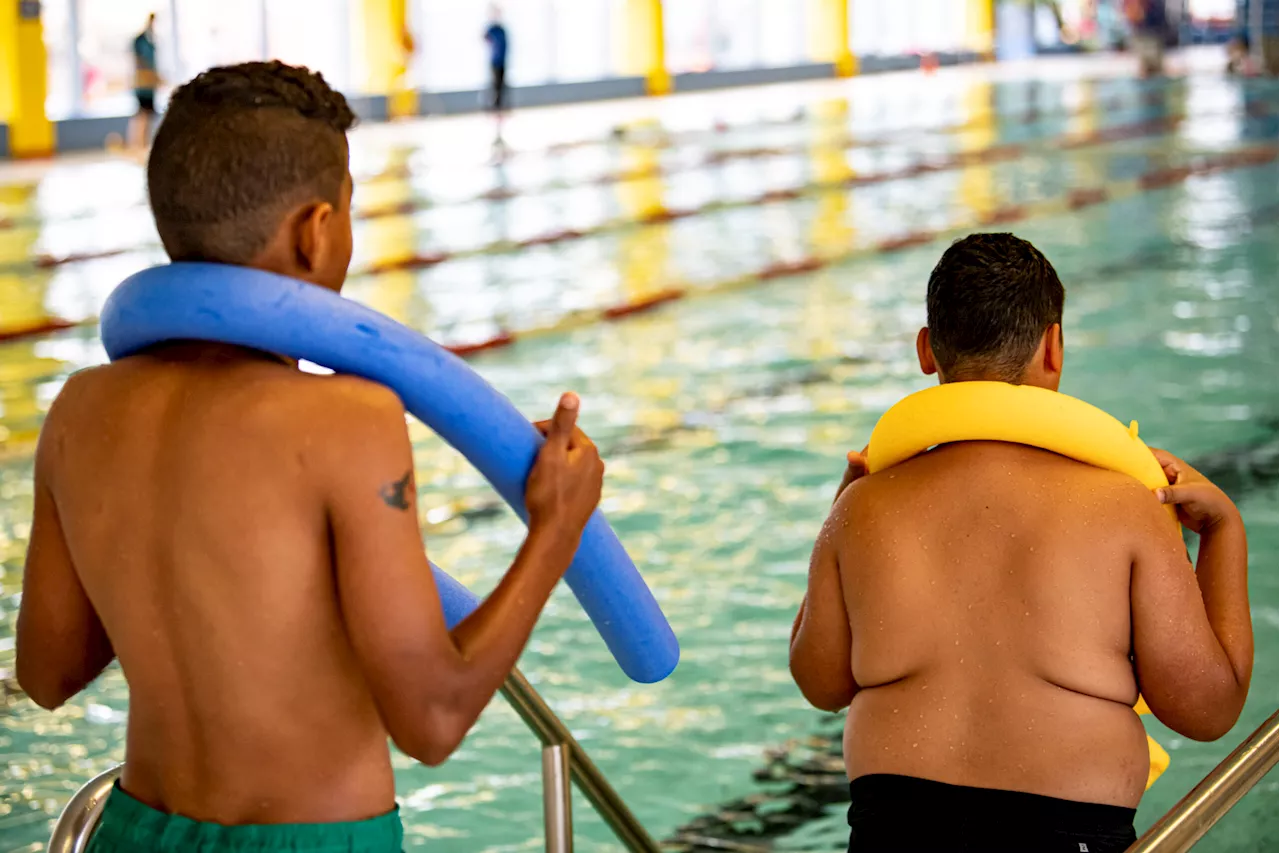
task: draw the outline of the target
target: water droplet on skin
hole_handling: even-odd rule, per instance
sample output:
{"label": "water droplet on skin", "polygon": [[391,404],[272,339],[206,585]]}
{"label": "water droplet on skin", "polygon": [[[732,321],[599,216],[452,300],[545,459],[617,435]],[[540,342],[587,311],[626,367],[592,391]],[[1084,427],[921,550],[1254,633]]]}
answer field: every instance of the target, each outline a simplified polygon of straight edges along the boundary
{"label": "water droplet on skin", "polygon": [[917,748],[919,747],[919,743],[917,742],[918,743],[913,743],[913,748]]}

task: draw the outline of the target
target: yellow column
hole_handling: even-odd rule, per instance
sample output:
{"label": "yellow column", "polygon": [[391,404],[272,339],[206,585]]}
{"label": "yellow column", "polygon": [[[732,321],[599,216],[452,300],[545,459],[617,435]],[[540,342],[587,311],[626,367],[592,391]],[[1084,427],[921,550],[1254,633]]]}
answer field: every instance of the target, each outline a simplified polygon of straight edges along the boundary
{"label": "yellow column", "polygon": [[[814,61],[834,63],[836,76],[847,77],[855,75],[858,70],[857,60],[851,51],[849,40],[849,6],[854,0],[809,0],[809,31],[810,53]],[[873,2],[876,0],[861,0],[861,2]]]}
{"label": "yellow column", "polygon": [[55,140],[53,127],[44,112],[47,87],[47,61],[39,4],[30,0],[0,0],[0,119],[8,125],[9,150],[12,157],[45,156],[53,152]]}
{"label": "yellow column", "polygon": [[407,0],[361,0],[358,12],[358,30],[364,35],[360,45],[363,61],[365,91],[371,94],[386,94],[388,101],[388,111],[391,118],[414,115],[417,111],[417,98],[408,76],[408,67],[414,48],[409,25]]}
{"label": "yellow column", "polygon": [[994,59],[994,0],[967,0],[967,41],[969,48],[989,60]]}
{"label": "yellow column", "polygon": [[846,149],[849,143],[848,120],[849,103],[844,97],[820,101],[813,109],[817,120],[814,143],[809,147],[814,180],[825,187],[817,196],[817,211],[812,222],[810,237],[816,256],[824,259],[833,257],[849,250],[854,242],[854,232],[848,220],[851,190],[844,183],[855,174],[849,163]]}
{"label": "yellow column", "polygon": [[[993,84],[988,81],[974,81],[963,95],[968,113],[968,128],[957,136],[963,150],[968,151],[984,150],[995,145],[999,137],[996,121]],[[998,195],[994,169],[990,164],[979,163],[964,167],[960,174],[957,188],[961,202],[979,218],[986,217],[997,209],[1002,202]]]}
{"label": "yellow column", "polygon": [[647,94],[660,95],[672,92],[672,81],[665,64],[665,38],[662,0],[624,0],[622,14],[616,17],[615,42],[619,58],[618,71],[624,75],[645,77]]}

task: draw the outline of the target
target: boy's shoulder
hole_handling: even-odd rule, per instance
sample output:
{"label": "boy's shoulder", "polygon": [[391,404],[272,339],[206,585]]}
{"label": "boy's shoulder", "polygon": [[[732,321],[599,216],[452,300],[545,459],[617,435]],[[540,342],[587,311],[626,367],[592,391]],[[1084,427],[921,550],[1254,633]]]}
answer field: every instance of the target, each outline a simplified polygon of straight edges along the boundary
{"label": "boy's shoulder", "polygon": [[[195,381],[193,391],[222,399],[248,422],[260,417],[275,423],[313,426],[320,423],[335,437],[396,425],[403,429],[405,409],[397,395],[384,385],[355,375],[310,373],[282,364],[261,364],[249,375],[237,376],[226,384]],[[103,418],[127,417],[147,395],[173,393],[155,382],[155,375],[130,358],[72,373],[59,392],[46,418],[44,432],[58,432],[101,424]]]}
{"label": "boy's shoulder", "polygon": [[[842,493],[836,507],[838,515],[865,519],[881,515],[901,520],[904,502],[920,510],[921,496],[936,494],[939,485],[948,484],[947,492],[972,496],[1012,492],[1012,499],[1050,500],[1064,517],[1074,511],[1090,514],[1093,524],[1114,521],[1142,531],[1167,527],[1167,512],[1150,489],[1128,474],[1101,468],[1036,448],[995,446],[978,449],[977,455],[966,452],[947,454],[925,453],[892,468],[860,478]],[[1012,450],[1012,461],[998,457],[999,463],[981,456],[989,448],[1002,455]]]}

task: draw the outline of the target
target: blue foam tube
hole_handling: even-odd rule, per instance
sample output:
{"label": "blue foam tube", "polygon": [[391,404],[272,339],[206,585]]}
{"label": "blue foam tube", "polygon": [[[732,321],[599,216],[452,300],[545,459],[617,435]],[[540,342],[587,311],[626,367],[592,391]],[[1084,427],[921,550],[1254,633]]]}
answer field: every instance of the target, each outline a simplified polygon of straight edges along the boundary
{"label": "blue foam tube", "polygon": [[478,607],[479,602],[473,593],[432,562],[431,566],[448,628],[452,629]]}
{"label": "blue foam tube", "polygon": [[[108,355],[115,360],[164,341],[184,339],[218,341],[278,353],[379,382],[393,389],[410,411],[465,456],[480,471],[521,518],[527,521],[523,488],[543,438],[520,412],[460,359],[414,331],[377,312],[317,286],[257,270],[212,264],[182,263],[148,269],[129,278],[113,292],[102,312],[101,336]],[[624,672],[636,682],[651,683],[667,677],[679,661],[679,645],[655,599],[601,513],[595,512],[584,531],[577,554],[564,578]]]}

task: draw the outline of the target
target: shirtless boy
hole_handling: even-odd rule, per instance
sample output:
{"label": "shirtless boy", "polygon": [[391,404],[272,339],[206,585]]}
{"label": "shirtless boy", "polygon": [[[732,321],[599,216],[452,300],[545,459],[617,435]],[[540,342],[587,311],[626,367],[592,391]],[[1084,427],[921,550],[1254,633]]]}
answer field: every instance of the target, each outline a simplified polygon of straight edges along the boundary
{"label": "shirtless boy", "polygon": [[[812,557],[808,589],[793,631],[790,670],[808,701],[826,711],[849,707],[844,740],[845,764],[851,783],[851,851],[1060,851],[1098,853],[1124,850],[1134,839],[1133,819],[1149,770],[1144,728],[1133,708],[1140,690],[1159,721],[1192,740],[1216,740],[1236,722],[1248,690],[1253,656],[1244,526],[1232,501],[1185,462],[1156,450],[1171,484],[1154,495],[1133,479],[1027,446],[973,440],[945,445],[878,474],[866,475],[863,454],[850,454],[848,472]],[[918,333],[920,368],[946,382],[993,380],[1057,389],[1063,365],[1062,286],[1050,263],[1031,245],[1008,234],[977,234],[955,243],[943,256],[928,281],[928,327]],[[1195,569],[1163,504],[1175,504],[1182,523],[1202,537]]]}
{"label": "shirtless boy", "polygon": [[[595,448],[575,426],[578,398],[567,394],[543,430],[548,438],[528,481],[529,533],[513,565],[478,611],[448,632],[418,529],[412,453],[401,402],[387,388],[348,376],[312,376],[274,354],[215,344],[177,342],[71,377],[50,411],[37,449],[35,506],[18,627],[17,669],[21,685],[35,702],[51,710],[65,703],[118,657],[130,689],[126,761],[91,847],[95,852],[330,850],[385,853],[402,849],[388,737],[409,756],[434,766],[449,757],[513,667],[547,598],[574,555],[584,525],[599,499],[603,469]],[[316,75],[277,63],[256,63],[207,71],[176,92],[151,153],[147,180],[157,228],[171,259],[212,261],[258,268],[337,290],[344,284],[352,248],[347,132],[355,120],[344,99]]]}

